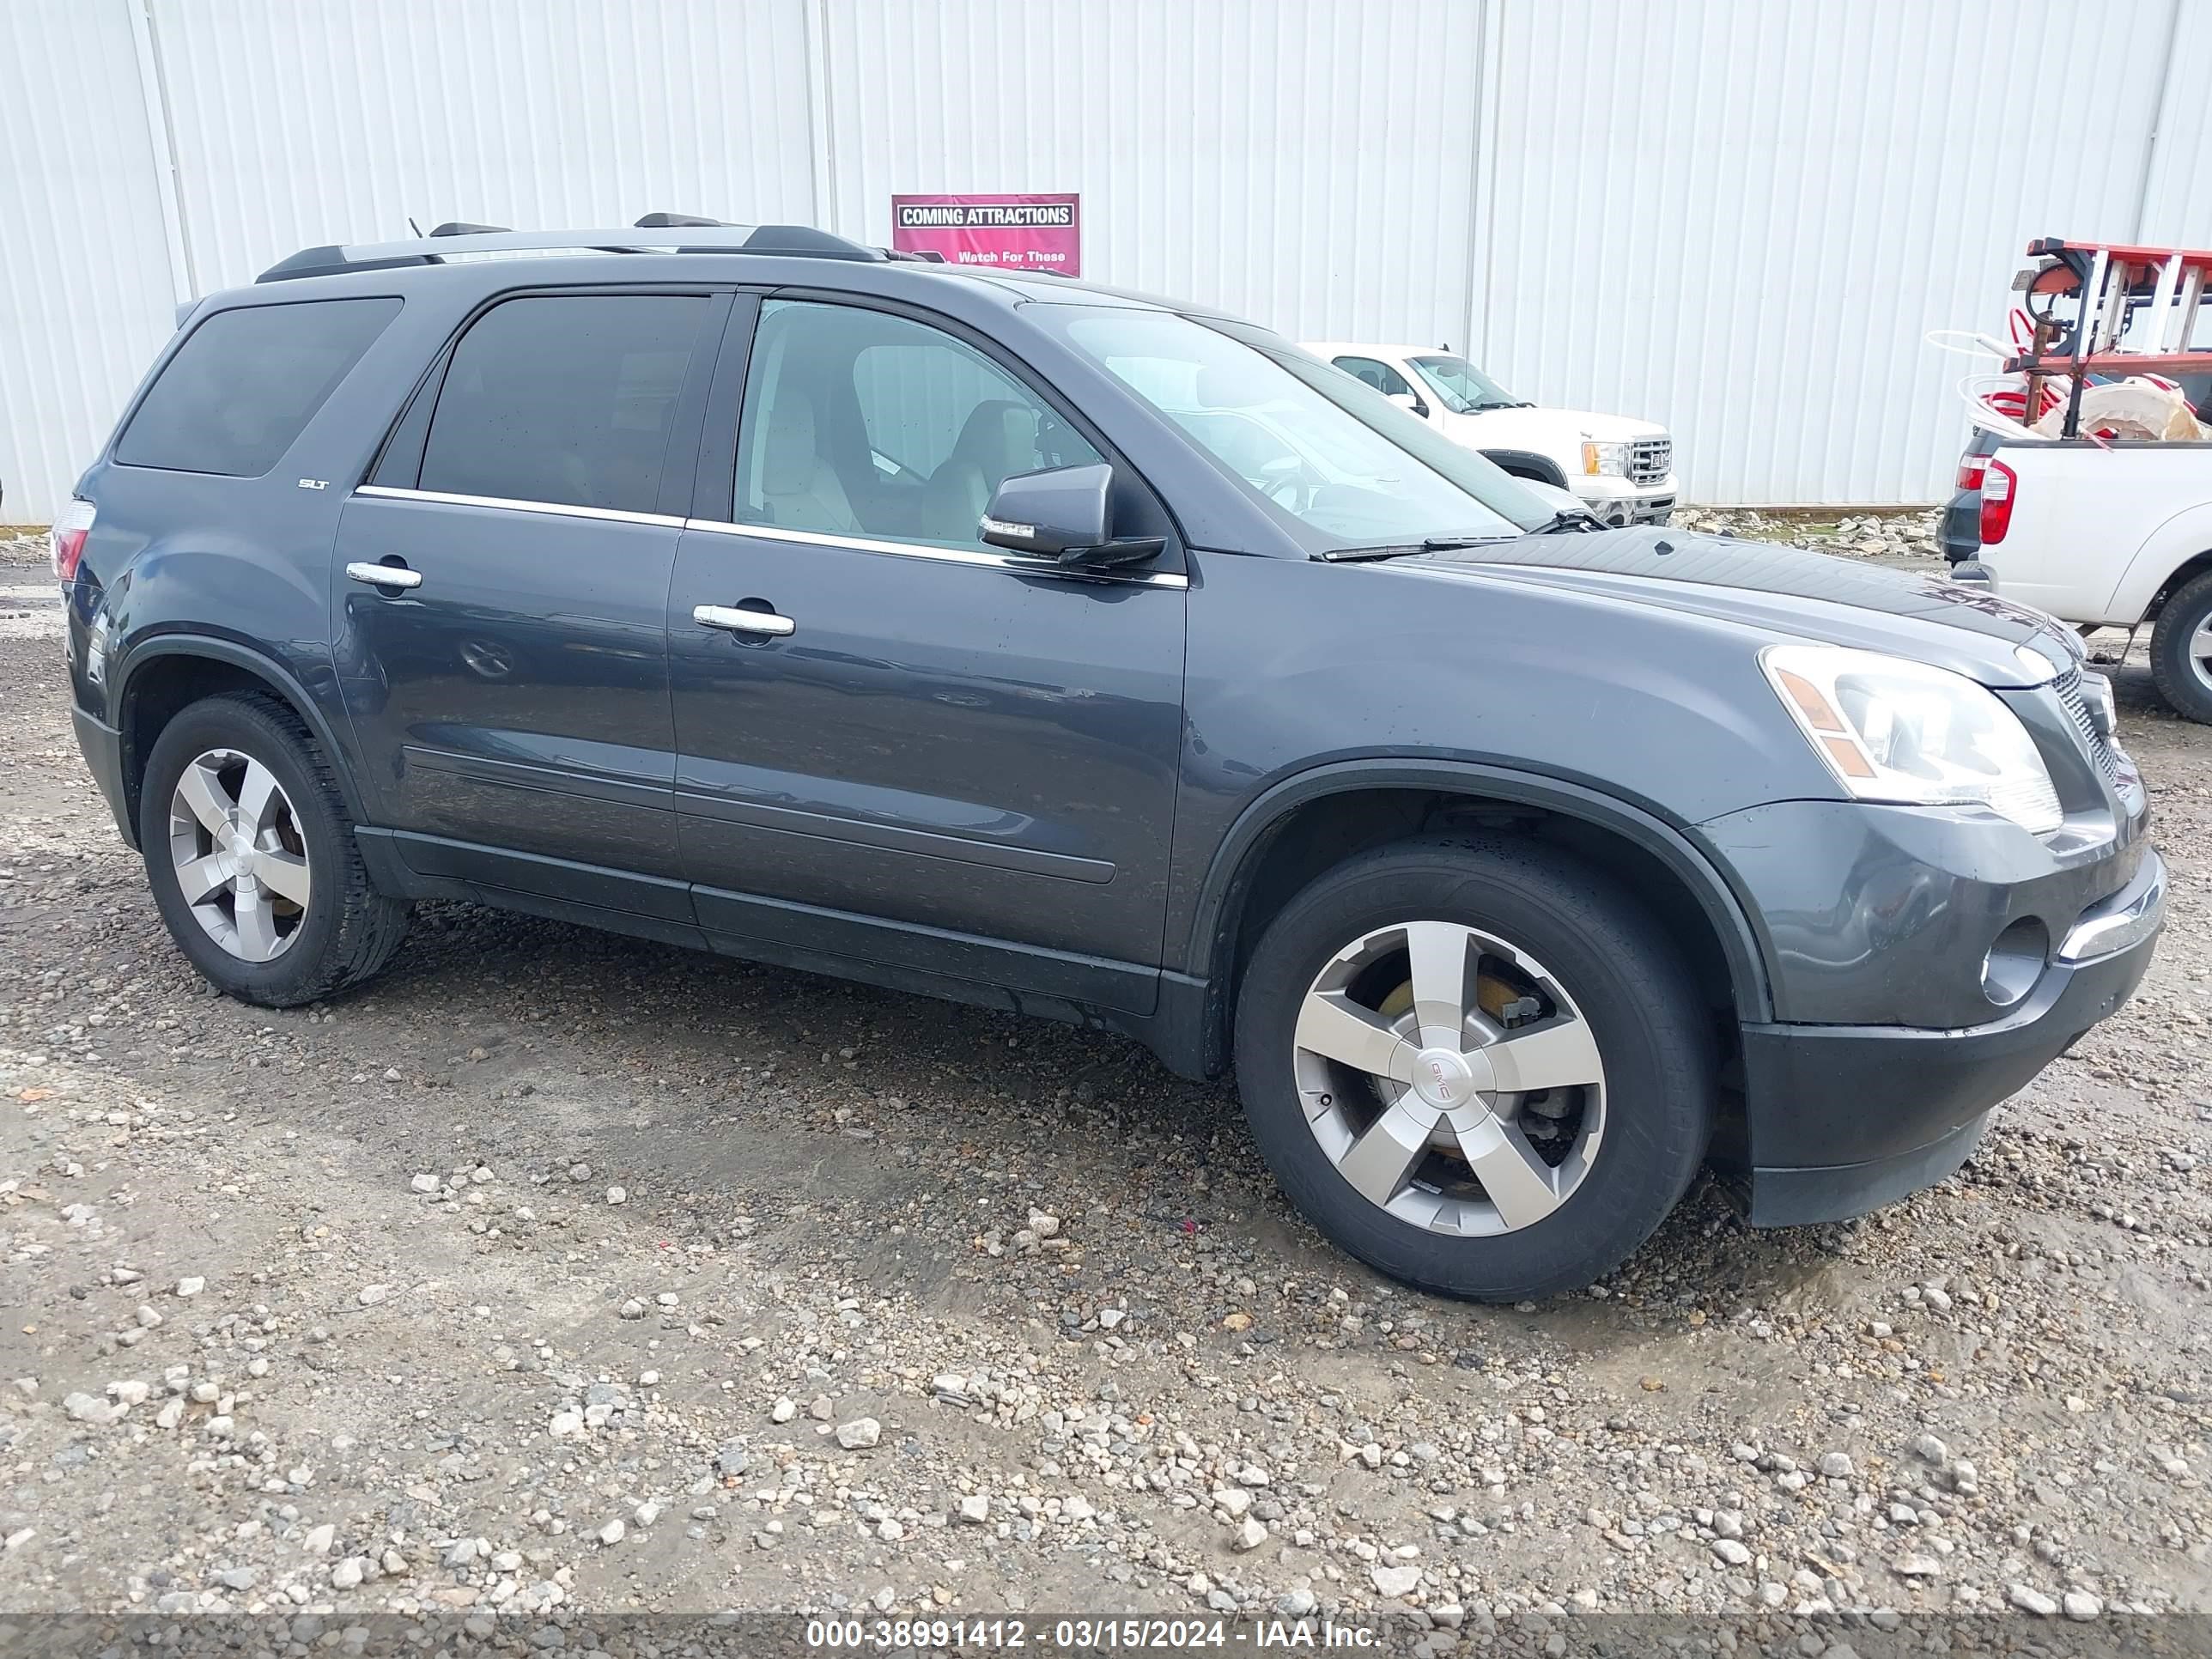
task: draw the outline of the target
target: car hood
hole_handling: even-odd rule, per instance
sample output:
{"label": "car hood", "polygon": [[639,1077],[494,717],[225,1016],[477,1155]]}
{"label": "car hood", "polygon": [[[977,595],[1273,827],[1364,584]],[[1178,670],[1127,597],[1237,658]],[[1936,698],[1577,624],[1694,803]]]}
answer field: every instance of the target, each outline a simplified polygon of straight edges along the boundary
{"label": "car hood", "polygon": [[1885,652],[1950,668],[1994,688],[2039,684],[2051,676],[2029,672],[2014,650],[2031,642],[2056,664],[2078,664],[2083,656],[2078,636],[2046,614],[1998,598],[1985,589],[1775,544],[1653,527],[1636,527],[1599,532],[1527,536],[1514,541],[1397,560],[1380,567],[1452,580],[1504,580],[1692,613],[1769,635]]}
{"label": "car hood", "polygon": [[1502,409],[1465,414],[1447,414],[1443,430],[1457,442],[1479,446],[1532,447],[1580,465],[1580,445],[1583,441],[1620,441],[1666,437],[1666,428],[1652,422],[1620,416],[1569,410],[1538,407]]}

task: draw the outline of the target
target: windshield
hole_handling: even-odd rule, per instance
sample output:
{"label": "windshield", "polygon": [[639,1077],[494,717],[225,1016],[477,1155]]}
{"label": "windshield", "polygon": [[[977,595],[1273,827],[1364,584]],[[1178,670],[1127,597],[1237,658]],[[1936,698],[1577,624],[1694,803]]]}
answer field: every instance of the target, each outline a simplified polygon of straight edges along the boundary
{"label": "windshield", "polygon": [[1076,347],[1177,426],[1223,471],[1264,503],[1310,553],[1380,546],[1416,546],[1431,538],[1513,538],[1553,515],[1486,460],[1457,447],[1370,389],[1263,331],[1230,325],[1210,326],[1168,313],[1081,307],[1040,307]]}
{"label": "windshield", "polygon": [[1408,364],[1453,413],[1467,413],[1486,409],[1526,406],[1463,358],[1449,355],[1433,355],[1408,358]]}

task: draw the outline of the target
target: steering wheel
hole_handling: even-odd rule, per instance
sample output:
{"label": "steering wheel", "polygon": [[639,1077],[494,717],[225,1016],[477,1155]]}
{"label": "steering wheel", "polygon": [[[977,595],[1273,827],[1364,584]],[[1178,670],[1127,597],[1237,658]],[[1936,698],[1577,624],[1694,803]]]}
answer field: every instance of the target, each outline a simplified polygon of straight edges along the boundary
{"label": "steering wheel", "polygon": [[[1262,464],[1256,483],[1264,495],[1295,514],[1304,505],[1310,505],[1313,492],[1322,481],[1316,476],[1303,458],[1292,453]],[[1305,492],[1305,501],[1302,503],[1298,496],[1302,488]]]}

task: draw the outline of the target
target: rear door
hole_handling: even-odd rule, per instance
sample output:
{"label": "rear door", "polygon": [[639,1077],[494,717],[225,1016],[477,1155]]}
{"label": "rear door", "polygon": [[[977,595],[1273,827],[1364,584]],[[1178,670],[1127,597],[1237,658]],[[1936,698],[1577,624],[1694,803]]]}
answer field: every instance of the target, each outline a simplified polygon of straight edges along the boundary
{"label": "rear door", "polygon": [[[871,963],[1146,1012],[1154,1001],[1182,732],[1185,585],[1179,548],[1143,569],[1093,575],[1006,556],[977,540],[977,520],[1006,475],[1101,459],[1103,446],[1011,360],[940,319],[830,299],[769,299],[762,307],[743,382],[742,435],[711,415],[702,453],[700,514],[681,540],[670,607],[680,835],[702,924],[741,954],[769,954],[843,970]],[[1133,472],[1116,462],[1116,533],[1171,532],[1165,514]],[[739,340],[714,394],[736,412]],[[732,610],[762,619],[732,629]]]}
{"label": "rear door", "polygon": [[[424,873],[475,878],[616,908],[657,905],[685,921],[672,812],[673,738],[665,635],[666,594],[696,453],[698,414],[728,296],[695,292],[566,292],[507,296],[479,313],[417,393],[371,478],[343,507],[332,580],[341,686],[385,825],[402,832],[402,856]],[[599,878],[547,860],[662,877],[663,887]]]}

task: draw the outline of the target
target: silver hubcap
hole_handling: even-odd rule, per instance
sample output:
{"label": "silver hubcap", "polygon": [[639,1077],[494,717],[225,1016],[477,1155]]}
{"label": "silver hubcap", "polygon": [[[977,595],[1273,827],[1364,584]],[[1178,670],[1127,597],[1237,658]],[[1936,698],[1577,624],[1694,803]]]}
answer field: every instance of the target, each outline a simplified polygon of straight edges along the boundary
{"label": "silver hubcap", "polygon": [[1605,1073],[1597,1045],[1583,1016],[1559,982],[1527,953],[1489,933],[1453,923],[1413,921],[1371,932],[1338,951],[1316,976],[1302,1005],[1294,1039],[1296,1075],[1309,1127],[1340,1175],[1370,1201],[1407,1223],[1449,1235],[1496,1235],[1530,1226],[1554,1212],[1582,1183],[1599,1152],[1605,1119]]}
{"label": "silver hubcap", "polygon": [[174,790],[170,809],[169,848],[182,895],[198,924],[228,953],[246,962],[271,961],[289,946],[307,914],[310,893],[309,862],[291,803],[267,767],[243,753],[219,749],[204,752],[185,767]]}
{"label": "silver hubcap", "polygon": [[2188,655],[2192,671],[2201,682],[2212,688],[2212,617],[2209,617],[2193,630],[2189,644]]}

